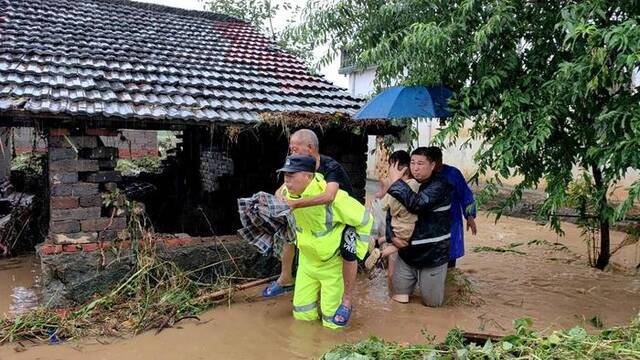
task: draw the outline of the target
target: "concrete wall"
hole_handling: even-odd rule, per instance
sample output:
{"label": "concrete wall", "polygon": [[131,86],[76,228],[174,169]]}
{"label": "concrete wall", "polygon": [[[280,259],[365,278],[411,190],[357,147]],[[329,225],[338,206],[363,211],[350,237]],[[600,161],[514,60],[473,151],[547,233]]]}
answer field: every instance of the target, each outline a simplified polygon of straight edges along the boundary
{"label": "concrete wall", "polygon": [[[131,270],[136,268],[135,259],[131,251],[132,241],[113,242],[86,244],[80,246],[45,244],[36,247],[42,268],[42,289],[43,303],[50,308],[71,306],[83,303],[89,300],[96,294],[104,294],[132,274]],[[263,278],[276,274],[279,268],[279,261],[273,256],[261,255],[253,245],[233,237],[195,238],[184,235],[176,236],[156,234],[152,241],[146,240],[145,244],[155,247],[156,253],[161,259],[173,262],[184,271],[191,271],[193,276],[203,283],[215,283],[218,279],[227,277],[246,278]],[[230,256],[235,262],[228,261]],[[107,266],[99,266],[104,262]]]}
{"label": "concrete wall", "polygon": [[10,173],[11,153],[10,132],[10,128],[0,128],[0,183],[8,179]]}

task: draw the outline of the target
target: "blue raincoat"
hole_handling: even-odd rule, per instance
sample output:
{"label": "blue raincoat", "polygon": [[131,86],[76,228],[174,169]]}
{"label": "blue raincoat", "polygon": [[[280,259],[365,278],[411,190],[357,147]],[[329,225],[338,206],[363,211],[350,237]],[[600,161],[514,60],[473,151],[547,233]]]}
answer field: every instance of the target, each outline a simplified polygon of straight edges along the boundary
{"label": "blue raincoat", "polygon": [[475,200],[473,194],[462,173],[455,167],[444,164],[441,170],[441,174],[445,176],[453,189],[451,195],[451,238],[449,260],[454,260],[464,255],[464,225],[463,220],[469,216],[476,217],[476,213]]}

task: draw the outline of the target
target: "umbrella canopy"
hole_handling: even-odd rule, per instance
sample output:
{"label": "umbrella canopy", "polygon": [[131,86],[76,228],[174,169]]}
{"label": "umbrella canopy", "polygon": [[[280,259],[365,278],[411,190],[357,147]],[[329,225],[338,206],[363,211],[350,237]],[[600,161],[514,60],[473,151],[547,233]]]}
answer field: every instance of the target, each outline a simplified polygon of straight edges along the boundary
{"label": "umbrella canopy", "polygon": [[362,120],[367,119],[419,118],[431,118],[435,117],[440,118],[452,116],[447,109],[448,106],[447,101],[453,95],[452,91],[443,86],[428,87],[422,86],[397,86],[386,89],[371,100],[365,105],[354,115],[354,119]]}

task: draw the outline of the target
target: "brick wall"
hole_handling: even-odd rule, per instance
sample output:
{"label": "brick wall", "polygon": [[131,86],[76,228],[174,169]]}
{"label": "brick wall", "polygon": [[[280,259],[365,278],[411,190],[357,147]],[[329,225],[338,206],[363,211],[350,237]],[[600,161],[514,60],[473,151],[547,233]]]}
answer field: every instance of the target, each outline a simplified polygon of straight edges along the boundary
{"label": "brick wall", "polygon": [[354,197],[364,203],[365,195],[367,159],[367,137],[364,135],[357,135],[341,129],[329,129],[323,132],[316,130],[320,143],[320,153],[332,157],[344,167],[350,178],[354,192]]}
{"label": "brick wall", "polygon": [[211,192],[219,190],[220,188],[219,178],[222,176],[233,175],[234,164],[232,159],[222,150],[218,147],[205,144],[201,145],[200,158],[200,173],[202,184],[202,189],[207,192]]}
{"label": "brick wall", "polygon": [[110,213],[102,207],[101,193],[112,191],[116,188],[115,183],[121,180],[121,174],[114,170],[117,161],[118,149],[100,145],[99,135],[107,135],[107,131],[96,129],[89,129],[82,133],[72,133],[66,129],[51,129],[48,139],[48,168],[50,199],[50,218],[49,241],[56,244],[72,245],[96,242],[100,239],[112,239],[126,226],[126,220],[123,213],[118,213],[112,218]]}
{"label": "brick wall", "polygon": [[[101,136],[100,139],[105,146],[118,148],[120,158],[136,158],[144,156],[158,156],[158,150],[157,131],[147,130],[120,130],[119,136]],[[47,148],[46,138],[40,135],[40,133],[33,128],[13,128],[13,138],[15,142],[16,153],[21,154],[35,151],[40,152],[45,152]]]}
{"label": "brick wall", "polygon": [[33,128],[25,127],[15,127],[17,128],[12,128],[13,134],[12,133],[13,143],[17,154],[21,154],[33,152],[45,152],[47,148],[46,142],[46,138],[39,132]]}
{"label": "brick wall", "polygon": [[105,137],[101,138],[105,146],[114,147],[119,148],[119,158],[136,158],[144,156],[158,156],[158,148],[157,131],[147,130],[121,130],[121,136],[113,137]]}

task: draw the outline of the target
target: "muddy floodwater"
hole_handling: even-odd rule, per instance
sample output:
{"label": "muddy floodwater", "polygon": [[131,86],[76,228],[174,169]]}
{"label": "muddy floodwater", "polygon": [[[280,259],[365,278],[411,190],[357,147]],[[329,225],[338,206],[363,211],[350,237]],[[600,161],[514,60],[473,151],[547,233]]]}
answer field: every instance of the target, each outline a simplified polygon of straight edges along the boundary
{"label": "muddy floodwater", "polygon": [[0,259],[0,316],[13,316],[24,312],[35,307],[39,304],[39,283],[40,265],[34,253],[9,259]]}
{"label": "muddy floodwater", "polygon": [[[588,320],[598,315],[605,327],[628,323],[640,310],[640,276],[633,269],[640,261],[637,245],[623,249],[614,255],[615,269],[602,272],[587,267],[586,247],[579,237],[580,231],[573,225],[565,223],[566,236],[560,238],[546,228],[531,221],[505,217],[495,226],[493,219],[481,215],[478,220],[479,235],[467,237],[467,254],[459,263],[459,270],[469,283],[468,287],[450,285],[448,289],[448,305],[438,309],[425,308],[414,299],[409,305],[396,304],[387,299],[386,280],[382,274],[371,279],[366,276],[360,278],[354,312],[349,328],[339,331],[326,330],[318,323],[306,323],[293,320],[291,314],[291,295],[269,300],[260,299],[258,288],[238,295],[231,306],[220,306],[201,315],[201,321],[190,320],[181,322],[179,328],[166,329],[156,336],[151,332],[127,339],[87,339],[56,345],[27,346],[27,351],[16,352],[14,343],[0,348],[0,359],[128,359],[302,359],[317,358],[336,344],[364,339],[372,335],[399,342],[419,342],[424,340],[423,331],[440,339],[454,326],[467,331],[500,334],[508,332],[514,319],[527,316],[533,318],[536,328],[545,331],[581,324],[591,331],[597,331]],[[0,264],[0,305],[5,312],[11,302],[10,297],[15,286],[28,287],[32,266],[22,266],[20,272]],[[473,252],[477,246],[512,247],[522,253]],[[612,233],[613,246],[622,241],[624,234]],[[565,246],[554,245],[555,241]]]}

